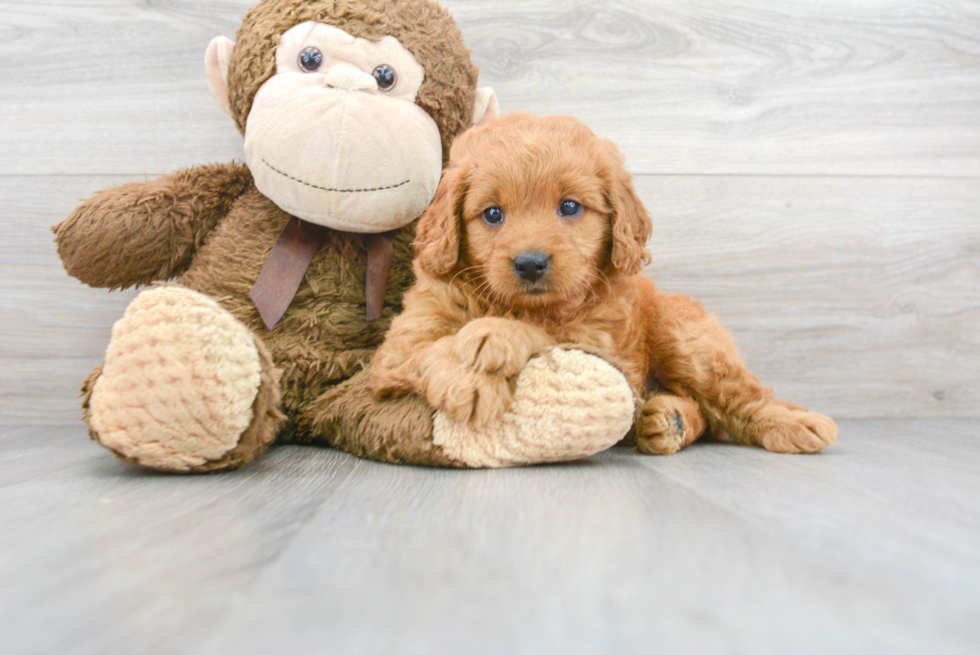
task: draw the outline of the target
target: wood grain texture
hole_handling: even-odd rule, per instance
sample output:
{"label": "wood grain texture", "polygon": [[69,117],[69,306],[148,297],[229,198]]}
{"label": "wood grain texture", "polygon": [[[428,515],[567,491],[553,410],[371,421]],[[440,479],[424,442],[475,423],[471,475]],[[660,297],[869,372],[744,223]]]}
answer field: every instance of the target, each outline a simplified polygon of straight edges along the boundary
{"label": "wood grain texture", "polygon": [[[483,82],[497,88],[504,109],[574,114],[623,146],[636,172],[658,174],[716,173],[980,176],[980,5],[969,0],[856,0],[852,2],[732,0],[609,0],[448,0],[481,69]],[[0,174],[161,174],[182,166],[240,157],[241,143],[232,124],[212,103],[203,72],[203,52],[217,33],[231,37],[251,1],[170,0],[150,3],[131,0],[73,3],[51,0],[20,2],[0,1],[0,132]]]}
{"label": "wood grain texture", "polygon": [[636,172],[666,174],[740,173],[745,174],[978,175],[980,168],[980,8],[975,2],[919,2],[868,0],[845,2],[800,1],[628,0],[613,2],[549,0],[507,0],[488,6],[466,2],[451,3],[486,82],[499,89],[505,109],[529,109],[536,113],[571,113],[622,146]]}
{"label": "wood grain texture", "polygon": [[[73,426],[2,430],[0,457],[4,472],[0,482],[4,529],[0,535],[0,568],[3,581],[0,653],[194,652],[194,644],[211,631],[217,618],[235,608],[237,595],[250,586],[256,574],[277,557],[298,530],[360,463],[353,458],[329,457],[312,449],[275,452],[244,475],[190,477],[153,475],[122,464],[84,436],[84,428]],[[50,530],[53,538],[40,537],[39,531]]]}
{"label": "wood grain texture", "polygon": [[737,176],[644,178],[639,179],[640,194],[655,216],[654,263],[647,271],[664,289],[682,292],[700,300],[730,329],[753,370],[780,395],[840,417],[980,416],[980,180],[741,177]]}
{"label": "wood grain texture", "polygon": [[653,275],[662,288],[695,296],[730,327],[752,368],[778,393],[838,417],[975,417],[843,423],[840,443],[818,457],[788,457],[718,444],[699,445],[667,459],[614,450],[580,464],[493,472],[460,472],[377,465],[328,449],[282,447],[245,470],[212,477],[170,477],[133,470],[89,440],[78,418],[77,385],[102,356],[112,328],[135,293],[88,289],[65,275],[48,229],[97,189],[199,163],[241,158],[241,137],[210,99],[201,60],[213,35],[231,36],[252,0],[0,0],[0,422],[0,653],[225,652],[584,653],[976,653],[980,647],[980,478],[976,418],[980,418],[980,3],[963,0],[854,0],[849,2],[734,0],[448,0],[487,83],[496,88],[504,109],[575,114],[622,146],[655,222]]}
{"label": "wood grain texture", "polygon": [[[961,179],[818,178],[715,176],[639,176],[636,181],[641,196],[654,215],[653,264],[647,271],[666,291],[683,292],[703,302],[732,331],[750,365],[777,393],[837,417],[936,416],[980,416],[980,183]],[[0,343],[0,396],[5,399],[0,416],[20,422],[77,418],[77,387],[88,371],[100,361],[112,328],[135,293],[90,289],[67,277],[57,257],[48,227],[67,215],[80,198],[127,177],[0,177],[0,212],[8,238],[0,243],[0,316],[6,335]]]}
{"label": "wood grain texture", "polygon": [[974,420],[844,422],[840,443],[819,456],[783,456],[721,444],[697,445],[675,456],[656,459],[619,448],[576,465],[497,471],[446,471],[373,464],[330,449],[285,447],[240,472],[206,477],[166,476],[137,471],[86,440],[82,425],[9,428],[0,434],[0,652],[101,654],[107,652],[194,653],[618,653],[975,653],[980,641],[980,459]]}

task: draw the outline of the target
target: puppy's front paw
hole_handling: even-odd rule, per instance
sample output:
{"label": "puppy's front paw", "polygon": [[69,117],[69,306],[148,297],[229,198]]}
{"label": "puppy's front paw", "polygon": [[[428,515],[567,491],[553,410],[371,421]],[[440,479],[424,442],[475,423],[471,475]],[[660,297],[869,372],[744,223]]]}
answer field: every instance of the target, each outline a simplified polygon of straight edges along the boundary
{"label": "puppy's front paw", "polygon": [[773,452],[784,453],[814,453],[835,442],[839,432],[836,423],[829,417],[806,410],[799,406],[792,407],[775,403],[767,406],[754,416],[747,429],[755,444]]}
{"label": "puppy's front paw", "polygon": [[524,334],[513,328],[513,321],[499,318],[484,318],[471,321],[456,334],[453,352],[462,364],[479,373],[509,377],[517,375],[524,367],[532,354],[532,345]]}
{"label": "puppy's front paw", "polygon": [[512,389],[506,377],[487,375],[455,367],[448,367],[430,378],[426,391],[426,395],[431,405],[457,421],[465,423],[471,422],[477,425],[484,425],[501,417],[510,407],[512,400]]}

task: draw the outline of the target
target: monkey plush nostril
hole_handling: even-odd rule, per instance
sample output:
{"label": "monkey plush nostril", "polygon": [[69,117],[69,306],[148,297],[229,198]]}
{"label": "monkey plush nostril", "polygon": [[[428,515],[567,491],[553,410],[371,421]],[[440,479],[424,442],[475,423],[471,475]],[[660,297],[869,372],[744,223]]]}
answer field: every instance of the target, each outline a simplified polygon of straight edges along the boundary
{"label": "monkey plush nostril", "polygon": [[527,282],[534,283],[543,277],[547,272],[550,266],[550,257],[546,254],[540,251],[523,251],[513,258],[513,267],[516,274],[523,280]]}

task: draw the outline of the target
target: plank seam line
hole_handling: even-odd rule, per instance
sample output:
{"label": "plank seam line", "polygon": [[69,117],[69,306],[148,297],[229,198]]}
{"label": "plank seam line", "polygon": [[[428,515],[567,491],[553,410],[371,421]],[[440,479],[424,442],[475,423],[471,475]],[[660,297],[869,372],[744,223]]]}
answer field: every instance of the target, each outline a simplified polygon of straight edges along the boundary
{"label": "plank seam line", "polygon": [[[684,177],[699,178],[759,178],[782,179],[824,179],[937,180],[959,180],[963,181],[980,180],[980,174],[974,175],[899,174],[842,174],[822,173],[815,174],[795,173],[786,174],[780,173],[675,173],[630,171],[631,175],[635,177],[662,178],[679,178]],[[109,172],[85,173],[0,173],[0,179],[47,178],[72,178],[129,177],[144,179],[160,177],[176,172],[176,169],[162,173],[131,173]]]}

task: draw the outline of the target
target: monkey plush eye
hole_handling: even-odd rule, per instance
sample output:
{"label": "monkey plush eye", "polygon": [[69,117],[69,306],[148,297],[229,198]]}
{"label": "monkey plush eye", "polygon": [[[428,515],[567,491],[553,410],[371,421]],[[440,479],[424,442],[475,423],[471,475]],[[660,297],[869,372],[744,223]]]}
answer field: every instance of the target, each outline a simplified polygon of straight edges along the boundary
{"label": "monkey plush eye", "polygon": [[314,47],[308,47],[301,52],[299,56],[299,65],[301,69],[307,72],[315,72],[321,67],[323,60],[323,56],[321,51]]}
{"label": "monkey plush eye", "polygon": [[574,200],[566,199],[561,202],[558,209],[560,215],[565,218],[577,218],[583,212],[583,206]]}
{"label": "monkey plush eye", "polygon": [[393,68],[386,64],[383,64],[376,67],[372,74],[376,81],[380,90],[385,91],[391,90],[395,85],[397,81],[397,75]]}
{"label": "monkey plush eye", "polygon": [[504,214],[501,208],[495,206],[487,209],[483,212],[483,220],[489,225],[498,225],[504,220]]}

